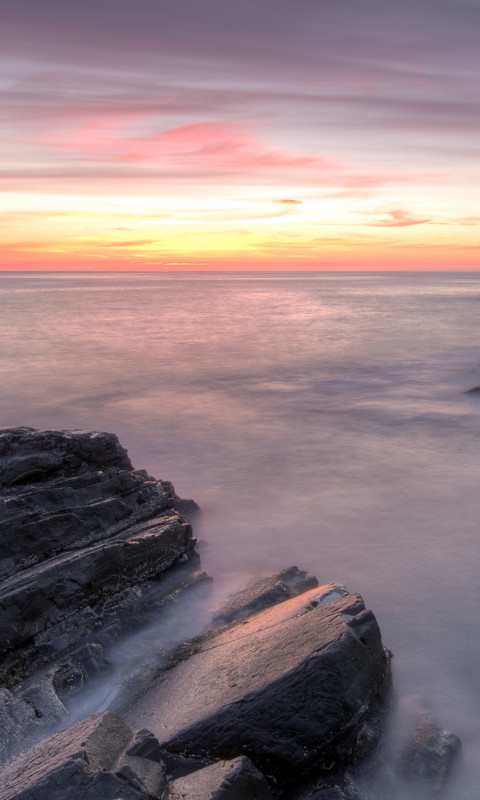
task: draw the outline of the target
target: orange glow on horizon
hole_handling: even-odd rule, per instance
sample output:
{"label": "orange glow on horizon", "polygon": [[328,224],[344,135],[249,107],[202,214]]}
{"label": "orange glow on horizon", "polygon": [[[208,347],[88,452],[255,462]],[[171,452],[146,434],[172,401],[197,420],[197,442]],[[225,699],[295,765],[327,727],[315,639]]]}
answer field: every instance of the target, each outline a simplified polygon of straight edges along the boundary
{"label": "orange glow on horizon", "polygon": [[[96,11],[87,4],[75,9],[75,26],[67,5],[60,15],[26,0],[27,15],[12,7],[0,35],[4,56],[2,80],[0,228],[2,240],[0,270],[480,270],[478,134],[475,110],[478,90],[471,60],[478,55],[471,42],[472,11],[449,0],[428,19],[413,0],[402,6],[369,2],[361,14],[353,2],[341,11],[300,1],[302,12],[279,3],[272,36],[272,16],[263,0],[255,5],[255,26],[251,9],[206,1],[201,10],[189,0],[183,2],[194,13],[195,27],[174,5],[163,8],[139,0],[143,12],[123,17],[120,9],[112,16],[103,0]],[[456,36],[447,54],[443,42],[454,21]]]}

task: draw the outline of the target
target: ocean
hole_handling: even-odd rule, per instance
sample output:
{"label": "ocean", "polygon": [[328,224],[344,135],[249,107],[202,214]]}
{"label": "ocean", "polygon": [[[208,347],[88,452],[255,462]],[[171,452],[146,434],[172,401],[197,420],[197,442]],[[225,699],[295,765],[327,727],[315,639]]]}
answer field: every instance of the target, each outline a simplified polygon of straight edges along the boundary
{"label": "ocean", "polygon": [[[394,682],[400,710],[424,708],[462,739],[462,752],[443,797],[447,800],[472,800],[480,785],[478,712],[480,697],[480,394],[468,391],[480,385],[480,275],[461,273],[12,273],[0,273],[0,424],[115,431],[136,466],[173,482],[179,495],[196,499],[204,512],[196,530],[203,568],[215,578],[217,596],[244,585],[250,578],[294,564],[315,574],[321,583],[339,581],[360,594],[379,620],[385,645],[393,651]],[[418,791],[405,786],[391,797],[420,798]]]}

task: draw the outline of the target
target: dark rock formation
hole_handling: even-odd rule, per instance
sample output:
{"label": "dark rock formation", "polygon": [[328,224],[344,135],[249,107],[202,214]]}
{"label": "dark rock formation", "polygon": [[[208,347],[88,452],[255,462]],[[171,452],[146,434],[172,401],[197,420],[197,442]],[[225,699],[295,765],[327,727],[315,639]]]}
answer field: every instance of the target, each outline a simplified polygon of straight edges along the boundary
{"label": "dark rock formation", "polygon": [[[113,434],[75,431],[37,431],[31,428],[0,428],[0,642],[0,681],[4,687],[0,700],[0,757],[8,752],[15,733],[25,733],[32,712],[35,720],[52,723],[67,715],[61,701],[112,666],[102,650],[130,630],[148,622],[184,587],[196,584],[203,576],[193,574],[194,541],[190,521],[176,509],[180,507],[199,510],[195,503],[178,499],[170,482],[156,480],[143,471],[134,471],[127,454]],[[172,569],[190,561],[193,568],[178,576]]]}
{"label": "dark rock formation", "polygon": [[[0,800],[244,800],[359,800],[360,794],[350,772],[372,751],[379,737],[390,694],[390,653],[384,649],[376,620],[360,598],[338,584],[319,587],[315,577],[294,567],[256,581],[224,603],[203,635],[170,650],[163,641],[156,644],[154,662],[147,664],[141,647],[141,666],[130,685],[131,672],[113,702],[132,726],[143,728],[134,736],[124,721],[110,711],[95,715],[47,739],[7,763],[0,771]],[[138,626],[147,624],[207,577],[192,570],[195,541],[185,511],[196,512],[196,503],[178,499],[171,484],[134,470],[115,436],[101,433],[45,431],[0,428],[0,636],[3,644],[0,667],[0,759],[27,745],[25,736],[45,735],[46,725],[60,727],[68,725],[70,698],[113,669],[111,644]],[[401,757],[402,773],[434,790],[442,788],[460,741],[425,717],[415,726]],[[392,758],[380,781],[395,773]]]}
{"label": "dark rock formation", "polygon": [[[38,431],[28,428],[0,429],[0,579],[7,578],[56,556],[124,536],[128,537],[135,524],[141,532],[142,524],[177,509],[177,505],[188,503],[193,511],[193,501],[181,501],[176,495],[170,482],[157,481],[144,471],[134,471],[126,454],[114,434],[58,431]],[[144,525],[147,531],[152,524]]]}
{"label": "dark rock formation", "polygon": [[231,761],[223,762],[218,762],[186,776],[175,780],[169,784],[167,798],[171,800],[272,800],[272,796],[265,778],[246,757],[240,757]]}
{"label": "dark rock formation", "polygon": [[304,571],[300,571],[295,565],[274,575],[261,578],[254,581],[244,589],[230,597],[215,613],[212,620],[213,627],[220,627],[242,619],[300,594],[310,589],[318,587],[318,581],[315,577]]}
{"label": "dark rock formation", "polygon": [[120,445],[115,434],[78,431],[59,431],[55,430],[39,431],[28,427],[0,428],[0,489],[22,485],[47,481],[57,477],[73,477],[83,473],[109,469],[113,467],[122,470],[133,470],[127,452]]}
{"label": "dark rock formation", "polygon": [[372,612],[366,610],[360,595],[349,595],[344,587],[334,584],[314,589],[259,613],[225,631],[207,636],[203,642],[194,645],[188,657],[163,677],[127,714],[128,723],[136,726],[139,719],[155,732],[166,752],[191,759],[228,759],[247,755],[264,774],[280,784],[307,777],[312,771],[327,773],[355,763],[374,746],[380,731],[379,720],[385,708],[390,688],[390,655],[383,649],[379,629]]}
{"label": "dark rock formation", "polygon": [[0,800],[87,800],[158,800],[163,797],[166,786],[165,772],[159,756],[158,744],[148,731],[143,731],[134,738],[131,731],[121,719],[109,711],[93,716],[47,739],[8,762],[1,771]]}

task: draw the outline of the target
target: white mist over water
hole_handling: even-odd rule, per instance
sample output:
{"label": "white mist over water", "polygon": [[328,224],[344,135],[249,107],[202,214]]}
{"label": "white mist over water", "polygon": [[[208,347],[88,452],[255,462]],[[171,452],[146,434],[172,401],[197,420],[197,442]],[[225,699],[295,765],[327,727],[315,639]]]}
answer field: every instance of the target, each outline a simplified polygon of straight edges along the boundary
{"label": "white mist over water", "polygon": [[480,697],[479,532],[480,508],[480,400],[463,392],[480,384],[480,276],[452,274],[9,274],[0,274],[0,392],[1,424],[115,431],[136,466],[173,482],[179,495],[194,498],[205,511],[197,532],[203,568],[214,576],[219,590],[242,586],[251,576],[295,564],[316,574],[320,582],[343,581],[351,592],[359,591],[378,618],[385,643],[394,653],[394,682],[400,697],[418,695],[440,722],[463,738],[462,761],[444,796],[449,800],[471,800],[480,784],[478,710]]}

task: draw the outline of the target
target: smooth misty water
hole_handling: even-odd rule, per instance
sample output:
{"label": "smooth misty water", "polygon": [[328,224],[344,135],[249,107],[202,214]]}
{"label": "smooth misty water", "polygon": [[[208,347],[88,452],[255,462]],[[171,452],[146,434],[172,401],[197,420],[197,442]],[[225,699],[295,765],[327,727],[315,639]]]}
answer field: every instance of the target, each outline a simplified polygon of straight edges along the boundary
{"label": "smooth misty water", "polygon": [[394,651],[395,684],[405,706],[424,703],[444,725],[462,736],[462,760],[444,797],[469,800],[478,794],[478,734],[480,630],[479,526],[480,514],[480,399],[463,392],[480,384],[480,276],[444,274],[197,274],[30,274],[0,274],[1,320],[0,393],[3,425],[107,430],[116,432],[136,465],[173,482],[179,494],[196,499],[204,510],[199,545],[204,568],[216,578],[219,593],[241,585],[254,574],[294,564],[314,572],[322,583],[338,580],[360,593],[379,619],[385,644]]}

